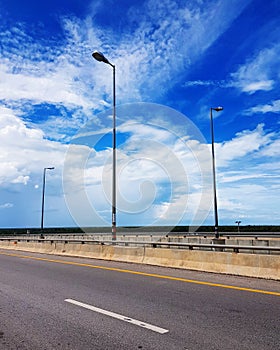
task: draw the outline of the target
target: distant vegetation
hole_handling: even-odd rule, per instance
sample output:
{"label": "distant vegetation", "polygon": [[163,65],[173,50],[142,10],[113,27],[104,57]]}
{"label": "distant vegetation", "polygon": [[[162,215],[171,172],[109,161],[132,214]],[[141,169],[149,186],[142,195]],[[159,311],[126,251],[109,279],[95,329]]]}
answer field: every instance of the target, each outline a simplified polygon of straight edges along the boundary
{"label": "distant vegetation", "polygon": [[[89,227],[85,228],[73,227],[59,227],[55,228],[45,228],[44,231],[45,234],[69,234],[67,233],[83,234],[84,232],[99,233],[111,233],[111,227]],[[280,232],[280,226],[260,225],[249,225],[241,226],[240,224],[240,232]],[[41,232],[40,228],[0,228],[0,235],[5,235],[36,234],[40,234]],[[156,226],[152,227],[148,226],[149,227],[118,227],[117,231],[127,233],[131,230],[142,232],[167,232],[168,227],[162,227]],[[176,233],[189,232],[195,231],[186,226],[176,226],[175,228],[170,227],[170,232]],[[237,225],[233,226],[219,226],[219,233],[226,232],[237,232]],[[209,233],[214,232],[213,226],[201,226],[195,232],[205,232]]]}
{"label": "distant vegetation", "polygon": [[[239,230],[244,232],[280,232],[280,226],[264,225],[243,225],[245,226],[240,225]],[[237,229],[237,225],[233,225],[231,226],[219,226],[219,232],[236,232],[238,228]],[[195,231],[198,232],[214,232],[214,230],[213,226],[201,226]],[[184,232],[189,231],[189,227],[183,226],[177,226],[171,231],[174,232]]]}

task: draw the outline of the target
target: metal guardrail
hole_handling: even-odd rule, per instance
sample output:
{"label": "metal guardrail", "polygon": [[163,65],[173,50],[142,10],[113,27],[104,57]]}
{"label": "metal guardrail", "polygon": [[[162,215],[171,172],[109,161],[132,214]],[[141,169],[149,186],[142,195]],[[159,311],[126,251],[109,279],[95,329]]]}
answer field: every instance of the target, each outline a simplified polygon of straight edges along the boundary
{"label": "metal guardrail", "polygon": [[106,240],[86,239],[82,239],[48,238],[30,238],[32,237],[24,238],[0,237],[0,241],[25,242],[38,242],[45,243],[43,242],[56,243],[62,243],[66,244],[70,243],[81,244],[114,245],[127,246],[140,245],[144,247],[148,246],[154,248],[158,248],[167,247],[169,248],[174,247],[192,250],[197,249],[209,250],[222,252],[223,251],[232,251],[238,253],[241,251],[249,251],[252,253],[263,251],[269,252],[269,254],[276,252],[280,252],[280,247],[268,246],[239,245],[233,245],[210,243],[200,243],[178,242],[171,242],[149,241],[130,241],[121,240],[113,241],[110,239]]}
{"label": "metal guardrail", "polygon": [[246,237],[244,238],[249,237],[259,238],[263,237],[272,238],[280,238],[280,232],[241,232],[237,233],[231,232],[225,233],[227,232],[223,232],[219,234],[221,235],[219,236],[226,237],[241,237],[239,238]]}
{"label": "metal guardrail", "polygon": [[[162,232],[130,232],[132,233],[119,231],[117,235],[117,239],[119,238],[123,239],[127,236],[132,236],[139,237],[143,236],[156,237],[195,237],[214,238],[214,232],[168,232],[170,233]],[[263,238],[280,238],[280,232],[242,232],[219,232],[221,238],[256,238],[254,239]],[[112,234],[110,232],[106,233],[102,232],[74,233],[58,233],[44,232],[44,237],[58,237],[62,238],[67,237],[92,237],[96,236],[103,237],[111,237]],[[7,238],[12,237],[16,238],[27,237],[39,237],[40,233],[25,233],[21,234],[16,234],[2,235],[2,237]]]}

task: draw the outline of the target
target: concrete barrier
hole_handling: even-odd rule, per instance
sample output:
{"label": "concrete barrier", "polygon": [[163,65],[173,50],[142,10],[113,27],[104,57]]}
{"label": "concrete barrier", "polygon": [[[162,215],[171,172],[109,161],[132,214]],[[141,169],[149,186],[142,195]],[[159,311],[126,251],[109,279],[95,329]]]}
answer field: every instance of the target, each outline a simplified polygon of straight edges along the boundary
{"label": "concrete barrier", "polygon": [[0,248],[33,252],[91,258],[116,261],[136,263],[195,270],[244,276],[280,280],[280,255],[258,254],[253,254],[226,252],[203,251],[165,248],[129,247],[109,245],[83,244],[76,243],[24,242],[9,242],[0,242]]}

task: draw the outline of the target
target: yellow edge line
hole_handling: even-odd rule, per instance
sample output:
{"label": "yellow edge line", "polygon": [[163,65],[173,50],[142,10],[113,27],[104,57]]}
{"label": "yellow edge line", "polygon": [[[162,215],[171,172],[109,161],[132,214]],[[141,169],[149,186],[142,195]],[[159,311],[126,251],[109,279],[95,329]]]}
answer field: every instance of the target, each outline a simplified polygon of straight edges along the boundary
{"label": "yellow edge line", "polygon": [[269,295],[280,296],[280,292],[267,291],[263,290],[234,286],[216,283],[188,279],[163,275],[142,272],[124,269],[100,266],[96,265],[80,263],[68,261],[59,260],[43,258],[35,257],[26,255],[22,255],[13,253],[8,253],[0,252],[1,255],[11,256],[26,259],[36,260],[49,262],[58,263],[66,265],[72,265],[99,269],[119,272],[145,276],[164,279],[183,282],[209,286],[236,290]]}

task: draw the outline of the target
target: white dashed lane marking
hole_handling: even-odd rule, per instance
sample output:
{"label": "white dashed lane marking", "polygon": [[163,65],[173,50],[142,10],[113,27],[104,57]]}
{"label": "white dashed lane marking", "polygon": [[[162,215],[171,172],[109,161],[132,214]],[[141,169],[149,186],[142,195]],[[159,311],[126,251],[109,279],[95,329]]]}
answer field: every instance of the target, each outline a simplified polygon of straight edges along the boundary
{"label": "white dashed lane marking", "polygon": [[115,318],[138,326],[144,328],[151,330],[158,333],[163,334],[168,332],[168,330],[163,328],[146,323],[126,316],[122,315],[109,311],[87,304],[71,299],[65,299],[66,302],[85,308],[90,310],[96,312]]}

